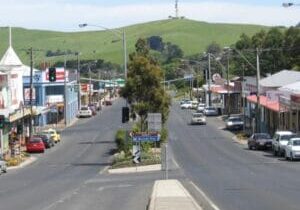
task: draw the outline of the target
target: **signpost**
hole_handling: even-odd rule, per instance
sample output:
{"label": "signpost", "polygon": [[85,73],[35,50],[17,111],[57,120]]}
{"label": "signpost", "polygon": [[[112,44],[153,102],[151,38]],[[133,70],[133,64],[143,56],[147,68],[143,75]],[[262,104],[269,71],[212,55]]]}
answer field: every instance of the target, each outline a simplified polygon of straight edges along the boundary
{"label": "signpost", "polygon": [[140,145],[133,145],[133,162],[137,164],[141,162],[141,154]]}
{"label": "signpost", "polygon": [[148,130],[151,131],[160,131],[162,126],[162,117],[161,113],[148,113],[147,119],[148,125]]}

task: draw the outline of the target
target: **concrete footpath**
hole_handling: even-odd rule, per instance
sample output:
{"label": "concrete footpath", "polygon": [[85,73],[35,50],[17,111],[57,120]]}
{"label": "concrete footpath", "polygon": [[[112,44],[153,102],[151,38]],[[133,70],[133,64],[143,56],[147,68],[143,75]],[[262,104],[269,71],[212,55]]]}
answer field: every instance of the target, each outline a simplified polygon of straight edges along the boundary
{"label": "concrete footpath", "polygon": [[202,208],[198,205],[194,199],[178,180],[157,180],[159,181],[155,181],[152,193],[149,204],[147,209],[150,210],[202,210]]}

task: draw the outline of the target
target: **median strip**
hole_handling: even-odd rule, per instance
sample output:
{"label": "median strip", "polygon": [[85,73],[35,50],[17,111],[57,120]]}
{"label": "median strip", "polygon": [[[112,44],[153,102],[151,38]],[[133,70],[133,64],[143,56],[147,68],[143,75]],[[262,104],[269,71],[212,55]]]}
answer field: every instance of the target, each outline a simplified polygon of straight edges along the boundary
{"label": "median strip", "polygon": [[178,180],[158,180],[156,181],[155,181],[153,189],[148,208],[148,210],[159,210],[163,209],[182,210],[202,210],[202,208],[198,205],[194,199]]}

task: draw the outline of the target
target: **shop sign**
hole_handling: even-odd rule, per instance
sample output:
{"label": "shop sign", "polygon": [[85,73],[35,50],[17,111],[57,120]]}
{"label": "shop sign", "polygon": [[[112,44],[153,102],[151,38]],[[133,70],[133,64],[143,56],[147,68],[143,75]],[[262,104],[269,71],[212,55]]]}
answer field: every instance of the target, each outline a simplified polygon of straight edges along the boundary
{"label": "shop sign", "polygon": [[64,102],[64,99],[63,95],[50,95],[46,97],[46,100],[48,104],[52,104]]}
{"label": "shop sign", "polygon": [[22,110],[18,110],[9,116],[9,122],[13,122],[24,117],[25,116],[30,115],[31,112],[30,109],[26,108],[23,109],[25,110],[20,109]]}

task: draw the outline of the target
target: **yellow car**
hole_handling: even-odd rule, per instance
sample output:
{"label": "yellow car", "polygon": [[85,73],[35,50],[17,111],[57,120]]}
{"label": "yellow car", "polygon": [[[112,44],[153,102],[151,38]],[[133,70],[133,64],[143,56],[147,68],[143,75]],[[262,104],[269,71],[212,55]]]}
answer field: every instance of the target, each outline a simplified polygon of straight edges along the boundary
{"label": "yellow car", "polygon": [[61,141],[60,134],[54,129],[49,129],[44,131],[43,132],[43,133],[48,134],[50,134],[53,139],[54,142],[57,143]]}

